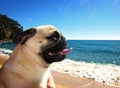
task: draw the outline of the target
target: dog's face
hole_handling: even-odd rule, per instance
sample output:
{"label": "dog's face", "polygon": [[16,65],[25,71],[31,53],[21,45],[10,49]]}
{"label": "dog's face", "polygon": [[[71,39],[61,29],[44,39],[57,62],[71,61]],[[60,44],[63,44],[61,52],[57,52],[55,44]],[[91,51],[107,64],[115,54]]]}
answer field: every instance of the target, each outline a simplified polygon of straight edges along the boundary
{"label": "dog's face", "polygon": [[18,37],[14,40],[15,43],[19,43],[19,44],[27,46],[27,47],[31,48],[31,49],[37,56],[38,54],[41,60],[42,57],[42,59],[46,61],[44,62],[51,64],[53,62],[55,62],[63,60],[66,56],[66,54],[71,50],[63,50],[65,49],[67,44],[66,40],[62,34],[54,27],[49,25],[47,26],[42,26],[34,28],[31,28],[24,32],[20,33]]}

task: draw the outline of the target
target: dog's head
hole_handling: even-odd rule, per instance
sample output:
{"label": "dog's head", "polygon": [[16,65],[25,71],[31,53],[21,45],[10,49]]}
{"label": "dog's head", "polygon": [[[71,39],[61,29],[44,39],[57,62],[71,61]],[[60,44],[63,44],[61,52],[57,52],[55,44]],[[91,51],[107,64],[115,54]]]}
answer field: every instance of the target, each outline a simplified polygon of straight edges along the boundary
{"label": "dog's head", "polygon": [[30,48],[31,48],[32,52],[33,50],[35,54],[36,52],[36,55],[40,55],[38,56],[43,59],[44,61],[45,59],[45,62],[49,63],[49,64],[53,62],[57,62],[63,60],[66,56],[66,54],[72,49],[65,50],[65,49],[67,45],[67,43],[65,37],[54,27],[49,25],[47,26],[43,26],[31,28],[19,34],[18,37],[17,36],[14,40],[15,43],[27,46]]}

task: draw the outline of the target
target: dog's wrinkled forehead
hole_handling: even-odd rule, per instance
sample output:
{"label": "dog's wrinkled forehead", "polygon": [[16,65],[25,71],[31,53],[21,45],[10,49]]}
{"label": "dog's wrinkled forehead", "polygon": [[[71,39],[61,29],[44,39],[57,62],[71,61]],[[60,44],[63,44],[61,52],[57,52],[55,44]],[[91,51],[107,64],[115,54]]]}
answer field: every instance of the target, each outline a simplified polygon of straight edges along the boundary
{"label": "dog's wrinkled forehead", "polygon": [[61,34],[59,30],[58,32],[58,29],[56,27],[49,25],[45,26],[42,26],[34,27],[38,33],[45,35],[49,35],[54,32],[56,31],[57,32],[60,34]]}
{"label": "dog's wrinkled forehead", "polygon": [[[13,38],[13,42],[17,44],[18,43],[23,44],[29,39],[37,33],[39,35],[45,37],[43,36],[48,35],[49,38],[49,34],[50,35],[54,32],[55,32],[59,33],[60,36],[61,34],[57,29],[56,27],[50,25],[46,25],[44,26],[40,26],[32,28],[29,29],[23,32],[22,32],[19,34],[18,35],[14,40]],[[57,33],[53,33],[55,34]],[[58,35],[58,37],[59,37],[59,36]]]}
{"label": "dog's wrinkled forehead", "polygon": [[42,30],[43,31],[44,30],[49,31],[53,30],[57,30],[57,28],[51,25],[45,25],[47,26],[43,26],[33,27],[37,30]]}

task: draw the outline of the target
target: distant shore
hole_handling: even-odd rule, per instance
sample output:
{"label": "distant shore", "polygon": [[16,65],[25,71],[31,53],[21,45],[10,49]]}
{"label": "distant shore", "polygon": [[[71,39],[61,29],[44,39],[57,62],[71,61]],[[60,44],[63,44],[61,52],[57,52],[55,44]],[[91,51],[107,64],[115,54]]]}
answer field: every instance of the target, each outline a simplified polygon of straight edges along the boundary
{"label": "distant shore", "polygon": [[[10,55],[12,52],[12,50],[7,50],[4,48],[0,48],[0,52],[4,54]],[[0,44],[12,43],[12,40],[0,40]]]}

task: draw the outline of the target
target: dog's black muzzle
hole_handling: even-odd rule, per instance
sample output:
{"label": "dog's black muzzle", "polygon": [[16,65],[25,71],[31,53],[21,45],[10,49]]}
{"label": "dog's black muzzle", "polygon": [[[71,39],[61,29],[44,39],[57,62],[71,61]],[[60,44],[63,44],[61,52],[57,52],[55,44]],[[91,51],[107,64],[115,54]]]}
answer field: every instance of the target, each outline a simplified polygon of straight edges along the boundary
{"label": "dog's black muzzle", "polygon": [[65,37],[63,36],[60,37],[58,33],[56,32],[50,36],[49,39],[53,39],[54,41],[54,42],[53,46],[51,45],[47,45],[50,46],[52,46],[52,47],[50,47],[44,51],[42,52],[42,56],[46,62],[50,64],[50,63],[55,62],[61,61],[61,60],[65,59],[66,55],[62,53],[65,48],[66,48],[67,44]]}

